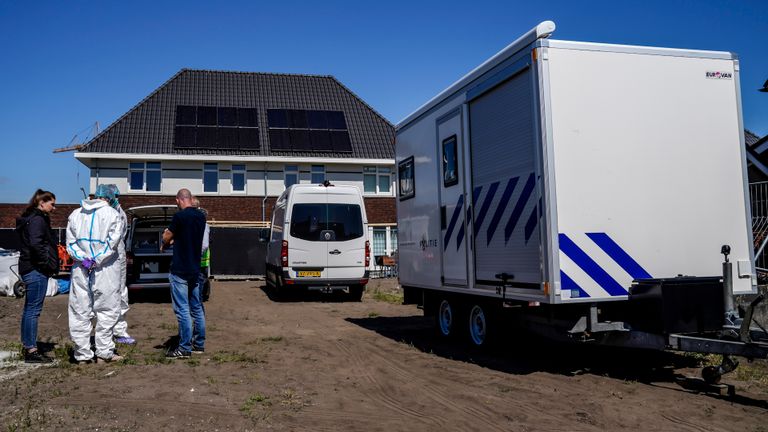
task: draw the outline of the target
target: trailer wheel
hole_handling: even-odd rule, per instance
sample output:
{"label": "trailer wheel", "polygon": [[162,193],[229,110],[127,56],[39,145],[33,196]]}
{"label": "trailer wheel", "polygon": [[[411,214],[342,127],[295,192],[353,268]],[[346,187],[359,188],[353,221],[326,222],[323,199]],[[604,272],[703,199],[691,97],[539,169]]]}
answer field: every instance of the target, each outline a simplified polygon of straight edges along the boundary
{"label": "trailer wheel", "polygon": [[454,335],[455,331],[455,326],[456,312],[452,304],[445,298],[441,299],[437,309],[436,317],[437,329],[443,337],[450,337]]}
{"label": "trailer wheel", "polygon": [[475,305],[470,309],[468,323],[469,325],[468,332],[470,339],[474,346],[480,347],[486,345],[488,337],[488,322],[489,320],[487,315],[483,308],[479,305]]}

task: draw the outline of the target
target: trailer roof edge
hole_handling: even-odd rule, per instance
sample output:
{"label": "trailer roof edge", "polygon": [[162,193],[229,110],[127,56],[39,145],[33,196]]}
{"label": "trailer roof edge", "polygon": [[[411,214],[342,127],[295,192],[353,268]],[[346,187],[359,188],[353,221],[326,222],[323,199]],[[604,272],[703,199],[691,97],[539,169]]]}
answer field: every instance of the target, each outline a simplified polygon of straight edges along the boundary
{"label": "trailer roof edge", "polygon": [[489,59],[468,73],[399,122],[395,127],[399,129],[409,123],[416,119],[446,98],[456,92],[470,82],[494,67],[512,55],[539,39],[549,37],[554,31],[557,25],[552,21],[543,21],[520,37],[512,42]]}

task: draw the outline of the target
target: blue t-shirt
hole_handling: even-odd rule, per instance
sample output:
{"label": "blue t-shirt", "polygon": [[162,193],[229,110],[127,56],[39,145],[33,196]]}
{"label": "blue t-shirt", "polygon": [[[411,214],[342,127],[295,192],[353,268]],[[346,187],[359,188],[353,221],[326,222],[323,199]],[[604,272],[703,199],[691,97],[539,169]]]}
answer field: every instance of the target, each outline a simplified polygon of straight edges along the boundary
{"label": "blue t-shirt", "polygon": [[200,272],[200,265],[202,249],[202,244],[206,221],[205,217],[201,211],[191,207],[189,207],[176,213],[173,217],[168,229],[173,233],[173,255],[171,267],[171,273],[182,278],[187,278],[196,277]]}

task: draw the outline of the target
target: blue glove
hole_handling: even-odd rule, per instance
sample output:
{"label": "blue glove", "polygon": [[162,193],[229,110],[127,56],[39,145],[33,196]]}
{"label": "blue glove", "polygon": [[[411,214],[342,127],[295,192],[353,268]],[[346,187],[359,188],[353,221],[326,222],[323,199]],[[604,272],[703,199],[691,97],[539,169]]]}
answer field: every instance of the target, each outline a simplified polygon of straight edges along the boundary
{"label": "blue glove", "polygon": [[95,265],[95,261],[93,259],[89,258],[85,258],[82,262],[83,267],[87,269],[87,270],[91,270]]}

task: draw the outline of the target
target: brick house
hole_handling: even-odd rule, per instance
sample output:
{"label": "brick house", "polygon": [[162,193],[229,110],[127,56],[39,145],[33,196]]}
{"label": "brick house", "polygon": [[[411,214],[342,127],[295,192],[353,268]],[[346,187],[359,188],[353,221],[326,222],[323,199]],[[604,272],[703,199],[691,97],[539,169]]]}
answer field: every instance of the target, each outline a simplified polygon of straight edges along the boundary
{"label": "brick house", "polygon": [[75,153],[75,158],[90,169],[90,191],[102,183],[114,183],[120,188],[123,208],[153,204],[175,204],[174,197],[179,188],[188,188],[208,211],[214,225],[243,226],[266,226],[270,222],[273,203],[287,186],[296,183],[319,183],[326,179],[335,184],[355,185],[363,192],[370,228],[369,236],[375,255],[389,254],[397,249],[394,160],[394,126],[332,76],[217,71],[182,69]]}

